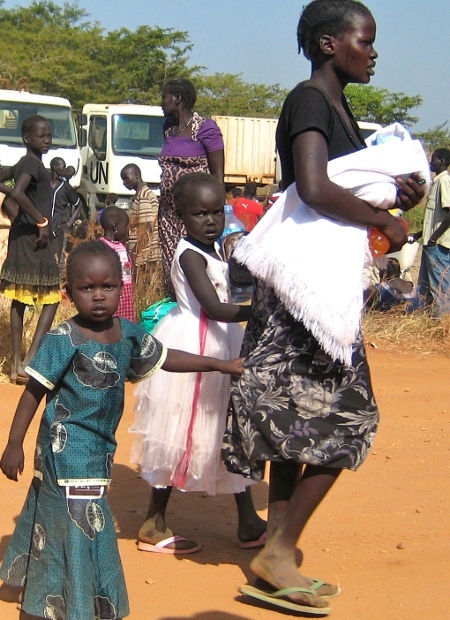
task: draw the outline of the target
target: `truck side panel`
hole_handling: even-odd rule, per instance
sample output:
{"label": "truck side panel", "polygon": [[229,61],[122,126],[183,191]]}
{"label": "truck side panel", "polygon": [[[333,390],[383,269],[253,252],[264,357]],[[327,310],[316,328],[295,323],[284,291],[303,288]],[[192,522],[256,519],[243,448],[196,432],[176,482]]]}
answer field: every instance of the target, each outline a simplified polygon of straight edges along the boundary
{"label": "truck side panel", "polygon": [[278,120],[269,118],[234,117],[230,116],[212,116],[213,120],[217,123],[222,132],[225,146],[225,182],[230,183],[245,184],[248,180],[263,184],[274,182],[275,174],[275,133]]}

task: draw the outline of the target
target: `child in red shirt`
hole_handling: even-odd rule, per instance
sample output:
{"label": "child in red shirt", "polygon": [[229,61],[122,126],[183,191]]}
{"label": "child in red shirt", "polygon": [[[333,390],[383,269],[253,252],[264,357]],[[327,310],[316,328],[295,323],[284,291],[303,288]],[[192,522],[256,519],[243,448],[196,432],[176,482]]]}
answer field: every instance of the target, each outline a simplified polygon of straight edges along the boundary
{"label": "child in red shirt", "polygon": [[247,232],[251,231],[259,220],[264,214],[264,210],[262,206],[258,201],[254,200],[254,196],[256,195],[257,187],[256,183],[252,182],[248,182],[244,187],[244,195],[231,202],[235,216],[244,224]]}

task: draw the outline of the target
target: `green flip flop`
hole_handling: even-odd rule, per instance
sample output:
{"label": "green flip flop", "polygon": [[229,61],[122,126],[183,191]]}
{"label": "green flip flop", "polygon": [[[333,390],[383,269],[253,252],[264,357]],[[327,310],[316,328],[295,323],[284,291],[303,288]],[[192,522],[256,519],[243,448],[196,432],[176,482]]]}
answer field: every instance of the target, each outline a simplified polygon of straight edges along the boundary
{"label": "green flip flop", "polygon": [[[311,577],[307,578],[313,583],[310,587],[311,591],[318,596],[322,598],[334,598],[340,595],[342,591],[340,587],[329,583],[319,579]],[[324,594],[322,595],[317,592],[322,586],[327,586],[336,588],[336,592],[329,594]]]}
{"label": "green flip flop", "polygon": [[265,591],[249,585],[240,586],[239,590],[242,594],[274,606],[316,616],[328,616],[332,611],[330,607],[315,607],[296,603],[286,598],[288,596],[292,594],[299,593],[314,594],[312,589],[297,587],[290,587],[272,591]]}

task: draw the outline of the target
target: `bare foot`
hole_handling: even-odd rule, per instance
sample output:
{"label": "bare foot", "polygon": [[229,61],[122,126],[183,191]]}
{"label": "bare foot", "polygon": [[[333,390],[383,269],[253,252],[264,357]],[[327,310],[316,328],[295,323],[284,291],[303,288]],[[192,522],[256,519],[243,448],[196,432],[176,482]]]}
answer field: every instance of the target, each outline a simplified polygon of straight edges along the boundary
{"label": "bare foot", "polygon": [[[255,556],[250,565],[251,570],[259,577],[276,589],[295,587],[310,589],[312,582],[298,571],[296,562],[295,553],[290,554],[275,545],[269,543]],[[311,594],[304,592],[293,593],[286,598],[295,603],[318,608],[327,607],[327,601],[315,594],[311,590]]]}
{"label": "bare foot", "polygon": [[[147,544],[155,545],[160,542],[174,536],[173,530],[167,528],[163,531],[158,530],[153,519],[147,519],[141,527],[138,534],[138,540]],[[169,543],[164,546],[168,549],[172,549],[183,550],[192,549],[199,546],[197,542],[187,539],[179,540]]]}

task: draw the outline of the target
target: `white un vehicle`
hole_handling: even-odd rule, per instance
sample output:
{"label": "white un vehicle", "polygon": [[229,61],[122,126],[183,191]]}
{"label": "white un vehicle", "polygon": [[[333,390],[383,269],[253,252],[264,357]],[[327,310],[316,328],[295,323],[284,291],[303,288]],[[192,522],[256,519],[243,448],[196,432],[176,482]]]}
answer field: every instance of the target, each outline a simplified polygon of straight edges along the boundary
{"label": "white un vehicle", "polygon": [[71,182],[76,188],[79,184],[81,175],[81,158],[77,138],[77,132],[70,103],[67,99],[51,96],[35,94],[29,92],[0,89],[0,164],[6,167],[14,165],[26,152],[22,139],[21,130],[21,124],[25,117],[35,114],[45,117],[51,125],[53,136],[52,146],[48,153],[43,156],[42,160],[46,168],[50,169],[50,161],[55,157],[62,157],[67,165],[75,167],[76,173]]}

